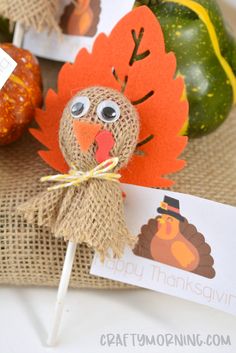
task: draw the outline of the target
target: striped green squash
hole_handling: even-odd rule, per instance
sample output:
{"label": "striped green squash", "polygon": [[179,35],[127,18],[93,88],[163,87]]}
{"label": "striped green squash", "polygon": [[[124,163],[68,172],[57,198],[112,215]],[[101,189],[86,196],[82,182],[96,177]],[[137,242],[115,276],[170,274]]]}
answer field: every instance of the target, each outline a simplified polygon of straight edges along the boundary
{"label": "striped green squash", "polygon": [[209,133],[217,128],[227,117],[236,101],[236,43],[223,19],[222,14],[215,0],[140,0],[136,2],[136,6],[145,4],[152,10],[161,23],[165,39],[167,51],[174,51],[177,57],[178,71],[185,78],[187,94],[190,105],[190,110],[189,123],[185,133],[191,137],[198,137]]}

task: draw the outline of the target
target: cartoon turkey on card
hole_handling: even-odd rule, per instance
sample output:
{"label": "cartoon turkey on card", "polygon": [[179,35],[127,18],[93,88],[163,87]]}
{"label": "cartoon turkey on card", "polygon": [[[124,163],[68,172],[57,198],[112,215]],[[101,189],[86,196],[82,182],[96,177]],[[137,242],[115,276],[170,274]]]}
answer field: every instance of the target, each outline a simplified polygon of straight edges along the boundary
{"label": "cartoon turkey on card", "polygon": [[215,277],[215,271],[213,267],[214,261],[210,254],[211,250],[210,246],[206,243],[203,235],[197,231],[196,227],[188,222],[186,218],[181,215],[180,210],[179,200],[168,196],[165,196],[163,201],[157,211],[162,216],[149,220],[148,223],[141,228],[141,233],[138,237],[138,242],[133,251],[135,255],[150,259],[191,272],[195,273],[204,277],[211,278]]}
{"label": "cartoon turkey on card", "polygon": [[88,36],[92,37],[96,34],[101,10],[101,0],[78,0],[70,1],[72,0],[67,1],[68,5],[66,5],[65,9],[60,21],[60,26],[65,34],[73,35]]}
{"label": "cartoon turkey on card", "polygon": [[32,135],[48,149],[39,152],[40,157],[60,174],[45,176],[41,180],[49,183],[45,191],[26,202],[19,208],[27,220],[49,228],[54,235],[76,243],[84,243],[99,253],[102,259],[112,251],[113,255],[118,257],[122,256],[125,246],[134,247],[137,239],[127,228],[124,216],[124,198],[120,181],[148,187],[168,187],[174,183],[164,176],[182,169],[186,163],[178,158],[187,143],[187,138],[179,133],[188,120],[188,104],[184,95],[184,80],[176,75],[176,60],[173,53],[166,53],[162,30],[154,15],[147,7],[139,7],[128,14],[116,25],[109,36],[101,33],[97,38],[90,54],[85,48],[79,52],[73,64],[67,63],[62,67],[58,77],[58,91],[49,90],[46,97],[45,110],[38,110],[36,116],[39,128],[31,130]]}

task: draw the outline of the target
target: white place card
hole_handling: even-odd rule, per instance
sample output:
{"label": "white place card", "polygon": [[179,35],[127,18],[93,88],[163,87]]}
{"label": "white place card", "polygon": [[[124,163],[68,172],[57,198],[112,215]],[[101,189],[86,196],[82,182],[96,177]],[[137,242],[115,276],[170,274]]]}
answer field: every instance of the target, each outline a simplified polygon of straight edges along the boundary
{"label": "white place card", "polygon": [[74,62],[76,56],[79,50],[84,47],[91,50],[96,37],[102,32],[108,35],[119,20],[133,8],[135,0],[96,0],[92,2],[82,1],[78,1],[76,8],[76,1],[71,3],[71,0],[60,0],[61,10],[60,19],[59,23],[63,33],[59,36],[58,33],[54,32],[49,33],[46,31],[39,33],[32,29],[26,32],[24,38],[23,47],[29,50],[39,57],[43,57],[55,60]]}
{"label": "white place card", "polygon": [[16,68],[17,64],[4,50],[0,48],[0,89],[2,89],[2,88],[14,70]]}
{"label": "white place card", "polygon": [[106,259],[104,263],[100,263],[99,256],[95,255],[91,268],[91,274],[158,291],[216,308],[232,314],[236,315],[236,277],[235,273],[236,265],[236,208],[193,196],[162,190],[140,187],[132,185],[121,185],[126,194],[125,209],[127,223],[131,233],[138,236],[138,241],[134,250],[126,249],[124,256],[120,259]]}

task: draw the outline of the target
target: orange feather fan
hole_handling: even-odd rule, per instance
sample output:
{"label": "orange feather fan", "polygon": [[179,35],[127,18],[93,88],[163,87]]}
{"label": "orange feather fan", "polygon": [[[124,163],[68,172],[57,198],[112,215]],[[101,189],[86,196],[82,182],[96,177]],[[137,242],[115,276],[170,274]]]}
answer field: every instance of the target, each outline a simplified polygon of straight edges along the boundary
{"label": "orange feather fan", "polygon": [[36,115],[36,120],[40,129],[31,129],[31,133],[49,150],[39,152],[41,158],[52,167],[63,174],[69,170],[60,150],[58,138],[59,124],[65,105],[77,91],[90,86],[104,86],[119,90],[135,105],[140,115],[141,123],[140,141],[149,140],[144,144],[140,143],[139,153],[135,154],[127,167],[122,172],[122,177],[121,181],[143,186],[168,187],[174,183],[170,180],[166,179],[164,175],[178,171],[184,167],[185,161],[177,159],[187,144],[187,137],[180,136],[180,132],[188,117],[188,102],[182,99],[184,90],[184,82],[182,78],[176,78],[176,60],[173,53],[166,53],[163,34],[160,25],[151,11],[146,7],[139,7],[128,14],[117,24],[109,36],[101,33],[97,38],[90,54],[85,48],[79,52],[73,64],[67,63],[61,69],[58,79],[58,92],[49,89],[46,98],[46,106],[45,111],[38,109]]}

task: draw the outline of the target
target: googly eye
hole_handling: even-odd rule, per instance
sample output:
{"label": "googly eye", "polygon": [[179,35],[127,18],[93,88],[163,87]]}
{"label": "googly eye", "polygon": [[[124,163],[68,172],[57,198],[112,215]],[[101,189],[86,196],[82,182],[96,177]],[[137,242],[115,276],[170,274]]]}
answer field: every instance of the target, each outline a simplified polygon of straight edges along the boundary
{"label": "googly eye", "polygon": [[118,105],[113,101],[109,100],[105,100],[101,102],[100,102],[97,108],[97,114],[99,118],[100,119],[104,122],[108,123],[112,123],[118,120],[120,116],[120,109]]}
{"label": "googly eye", "polygon": [[80,97],[75,97],[71,104],[70,108],[70,112],[72,116],[74,119],[78,119],[83,116],[87,113],[90,107],[90,101],[88,97],[84,96],[78,96]]}

